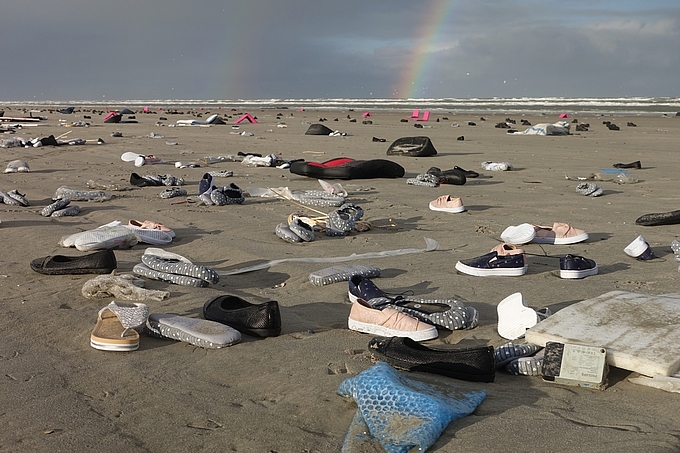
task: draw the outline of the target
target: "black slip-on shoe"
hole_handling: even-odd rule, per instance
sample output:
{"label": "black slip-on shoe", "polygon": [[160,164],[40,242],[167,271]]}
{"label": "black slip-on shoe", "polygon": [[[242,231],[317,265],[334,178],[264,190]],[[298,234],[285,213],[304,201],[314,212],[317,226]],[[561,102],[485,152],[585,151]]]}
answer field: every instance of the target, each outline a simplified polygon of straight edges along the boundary
{"label": "black slip-on shoe", "polygon": [[641,216],[634,222],[638,225],[647,226],[669,225],[676,224],[680,224],[680,210],[673,211],[664,213],[652,213]]}
{"label": "black slip-on shoe", "polygon": [[446,170],[442,170],[436,167],[431,167],[427,172],[427,174],[430,174],[439,178],[439,183],[441,184],[464,185],[467,180],[465,171],[458,167],[454,167],[454,169]]}
{"label": "black slip-on shoe", "polygon": [[140,187],[153,186],[162,186],[163,182],[158,178],[153,178],[146,176],[143,177],[136,173],[132,173],[130,177],[130,184]]}
{"label": "black slip-on shoe", "polygon": [[470,170],[466,170],[458,166],[454,166],[453,170],[456,170],[462,172],[466,177],[471,178],[475,178],[479,177],[479,173],[475,171]]}
{"label": "black slip-on shoe", "polygon": [[622,163],[619,163],[613,164],[613,168],[626,169],[630,168],[635,169],[641,169],[641,163],[640,161],[637,161],[626,164]]}
{"label": "black slip-on shoe", "polygon": [[79,274],[105,274],[110,273],[117,268],[117,263],[115,255],[112,250],[108,249],[81,256],[71,256],[57,255],[40,258],[31,261],[30,265],[33,270],[41,274],[54,275]]}
{"label": "black slip-on shoe", "polygon": [[262,304],[252,304],[236,296],[222,295],[211,299],[204,304],[203,315],[205,319],[218,322],[234,328],[248,335],[260,337],[267,337],[280,335],[282,325],[278,301],[269,301]]}
{"label": "black slip-on shoe", "polygon": [[386,362],[392,366],[403,370],[425,372],[442,375],[458,379],[477,382],[493,382],[495,377],[495,363],[494,348],[490,346],[471,348],[430,348],[406,337],[375,337],[369,343],[369,350],[374,359]]}
{"label": "black slip-on shoe", "polygon": [[567,254],[566,256],[560,258],[560,277],[570,279],[580,279],[589,276],[598,274],[598,267],[595,261],[581,256]]}

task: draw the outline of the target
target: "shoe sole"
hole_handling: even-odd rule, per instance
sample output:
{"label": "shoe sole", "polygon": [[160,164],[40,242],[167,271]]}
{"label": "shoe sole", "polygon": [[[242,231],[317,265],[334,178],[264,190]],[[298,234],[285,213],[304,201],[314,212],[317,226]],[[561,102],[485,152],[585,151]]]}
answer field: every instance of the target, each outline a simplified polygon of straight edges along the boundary
{"label": "shoe sole", "polygon": [[508,373],[519,376],[519,375],[530,376],[542,376],[543,358],[529,357],[522,357],[508,363],[505,368]]}
{"label": "shoe sole", "polygon": [[463,206],[456,208],[439,208],[435,207],[431,204],[430,203],[429,208],[430,210],[443,212],[456,213],[460,213],[465,211],[466,210],[464,206]]}
{"label": "shoe sole", "polygon": [[139,343],[133,344],[114,344],[97,341],[91,338],[91,342],[90,343],[91,347],[99,350],[110,351],[119,351],[123,352],[128,351],[136,351],[139,347]]}
{"label": "shoe sole", "polygon": [[455,264],[455,269],[462,273],[474,276],[522,276],[528,271],[528,265],[526,265],[521,268],[509,268],[487,269],[474,268],[466,265],[460,261]]}
{"label": "shoe sole", "polygon": [[526,223],[517,226],[513,226],[506,228],[500,236],[503,241],[509,244],[515,245],[519,245],[526,244],[530,242],[535,239],[535,228],[530,224]]}
{"label": "shoe sole", "polygon": [[560,270],[560,277],[566,279],[579,279],[584,278],[588,276],[596,275],[598,272],[598,268],[596,265],[593,269],[579,270]]}
{"label": "shoe sole", "polygon": [[421,331],[403,331],[387,328],[383,326],[356,321],[348,317],[348,328],[357,332],[366,333],[378,336],[389,337],[408,337],[415,341],[424,341],[437,338],[438,334],[437,329],[433,326],[429,329]]}
{"label": "shoe sole", "polygon": [[531,242],[538,244],[543,244],[564,245],[573,244],[581,242],[586,241],[589,237],[588,233],[584,233],[579,235],[571,237],[563,238],[545,238],[535,237]]}
{"label": "shoe sole", "polygon": [[645,252],[649,247],[648,243],[644,241],[639,241],[638,241],[637,237],[635,241],[634,241],[625,248],[624,251],[627,255],[633,258],[637,258]]}

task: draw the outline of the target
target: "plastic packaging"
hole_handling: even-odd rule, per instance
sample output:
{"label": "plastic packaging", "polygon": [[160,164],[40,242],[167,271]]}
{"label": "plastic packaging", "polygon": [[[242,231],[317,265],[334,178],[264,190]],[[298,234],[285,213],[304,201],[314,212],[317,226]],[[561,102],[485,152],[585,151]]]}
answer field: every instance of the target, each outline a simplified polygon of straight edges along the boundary
{"label": "plastic packaging", "polygon": [[671,248],[675,256],[676,261],[680,262],[680,241],[677,240],[673,240],[671,244]]}

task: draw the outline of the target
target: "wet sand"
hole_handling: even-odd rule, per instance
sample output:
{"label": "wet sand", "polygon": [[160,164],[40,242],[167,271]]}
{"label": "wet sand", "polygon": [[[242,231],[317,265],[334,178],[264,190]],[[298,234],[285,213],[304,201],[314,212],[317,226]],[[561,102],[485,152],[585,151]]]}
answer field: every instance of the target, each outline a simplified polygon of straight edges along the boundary
{"label": "wet sand", "polygon": [[[259,124],[242,124],[237,132],[228,125],[205,127],[167,127],[177,120],[194,118],[193,114],[136,113],[137,124],[106,124],[84,106],[71,115],[43,112],[49,119],[13,135],[29,138],[63,134],[88,140],[88,145],[1,149],[3,165],[17,158],[29,162],[31,173],[0,174],[0,190],[25,193],[32,206],[23,208],[0,204],[2,327],[5,339],[0,344],[2,406],[0,451],[157,451],[320,452],[339,451],[356,408],[354,401],[335,394],[341,381],[373,365],[366,346],[371,337],[347,329],[349,305],[346,283],[317,287],[308,281],[309,272],[331,265],[287,262],[265,270],[225,277],[209,288],[190,288],[148,280],[147,288],[171,291],[170,299],[148,303],[152,311],[200,317],[203,303],[219,293],[233,294],[255,303],[277,299],[282,309],[283,329],[280,337],[258,339],[244,335],[242,343],[214,351],[176,342],[143,336],[138,351],[123,354],[92,349],[88,341],[98,313],[110,300],[84,299],[81,285],[94,276],[44,276],[29,269],[30,260],[52,254],[80,255],[77,250],[58,247],[60,237],[115,221],[154,220],[175,229],[176,237],[166,249],[223,272],[271,260],[299,257],[342,257],[350,254],[425,247],[425,236],[441,244],[438,251],[357,261],[382,268],[382,276],[374,281],[383,290],[395,293],[407,291],[425,297],[457,297],[480,311],[480,325],[471,331],[440,331],[439,338],[428,343],[470,346],[505,344],[496,331],[496,304],[509,295],[521,291],[530,307],[548,307],[553,311],[616,289],[653,295],[678,293],[678,266],[668,245],[679,236],[677,225],[648,227],[634,225],[641,214],[679,210],[678,182],[680,118],[575,116],[580,123],[590,123],[590,130],[563,137],[513,136],[493,126],[507,117],[538,123],[556,123],[558,116],[483,115],[432,115],[423,129],[400,121],[407,113],[375,113],[370,124],[362,124],[361,112],[303,112],[275,109],[251,111]],[[480,384],[431,375],[408,374],[472,390],[486,389],[487,397],[472,415],[451,423],[430,451],[506,452],[604,452],[623,451],[668,452],[680,450],[680,396],[627,382],[635,373],[613,368],[605,391],[554,385],[536,377],[512,376],[498,370],[494,383]],[[292,190],[321,189],[317,181],[276,168],[248,167],[234,161],[177,170],[175,161],[198,161],[205,156],[232,155],[240,152],[321,161],[339,157],[394,160],[406,169],[405,178],[338,181],[349,193],[348,200],[361,206],[373,229],[339,238],[317,234],[314,242],[292,245],[275,236],[274,227],[301,208],[284,200],[248,197],[242,205],[211,206],[183,203],[184,198],[160,199],[161,187],[130,187],[130,173],[169,174],[186,179],[189,195],[196,195],[200,178],[208,170],[232,170],[234,176],[217,180],[242,187],[288,187]],[[526,222],[544,225],[563,221],[590,233],[588,242],[565,246],[526,245],[529,271],[522,277],[473,277],[455,272],[456,261],[487,254],[507,226]],[[77,202],[83,211],[76,217],[44,218],[39,214],[60,185],[85,190],[88,180],[132,188],[104,202]],[[640,159],[643,169],[629,171],[638,183],[620,185],[608,180],[595,181],[605,192],[597,198],[580,195],[566,175],[587,176],[609,167]],[[445,185],[435,188],[407,185],[406,180],[434,166],[448,170],[455,165],[481,173],[462,186]],[[385,156],[388,145],[399,137],[429,135],[439,154],[423,158]],[[580,280],[559,279],[559,257],[571,253],[596,260],[600,274]],[[627,257],[622,249],[642,233],[660,259],[644,262]],[[428,210],[428,203],[444,193],[464,199],[466,213],[450,214]],[[147,247],[140,243],[128,250],[115,250],[119,273],[130,272]],[[126,151],[159,156],[165,163],[137,168],[119,158]],[[304,136],[309,125],[321,119],[348,137]],[[511,162],[513,171],[494,172],[481,169],[481,161]],[[90,127],[62,127],[58,120],[91,122]],[[604,119],[618,124],[620,131],[606,129]],[[5,116],[21,116],[21,110],[5,109]],[[231,134],[246,131],[254,136]]]}

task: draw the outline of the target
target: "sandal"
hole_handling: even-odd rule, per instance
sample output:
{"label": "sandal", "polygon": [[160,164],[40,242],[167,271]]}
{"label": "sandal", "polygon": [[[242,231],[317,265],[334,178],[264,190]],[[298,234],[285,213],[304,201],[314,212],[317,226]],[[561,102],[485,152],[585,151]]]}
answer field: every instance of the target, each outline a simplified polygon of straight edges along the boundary
{"label": "sandal", "polygon": [[139,349],[139,333],[144,331],[149,312],[148,305],[141,303],[128,303],[113,301],[110,304],[100,310],[98,314],[98,320],[91,334],[90,346],[96,349],[111,351],[133,351]]}

